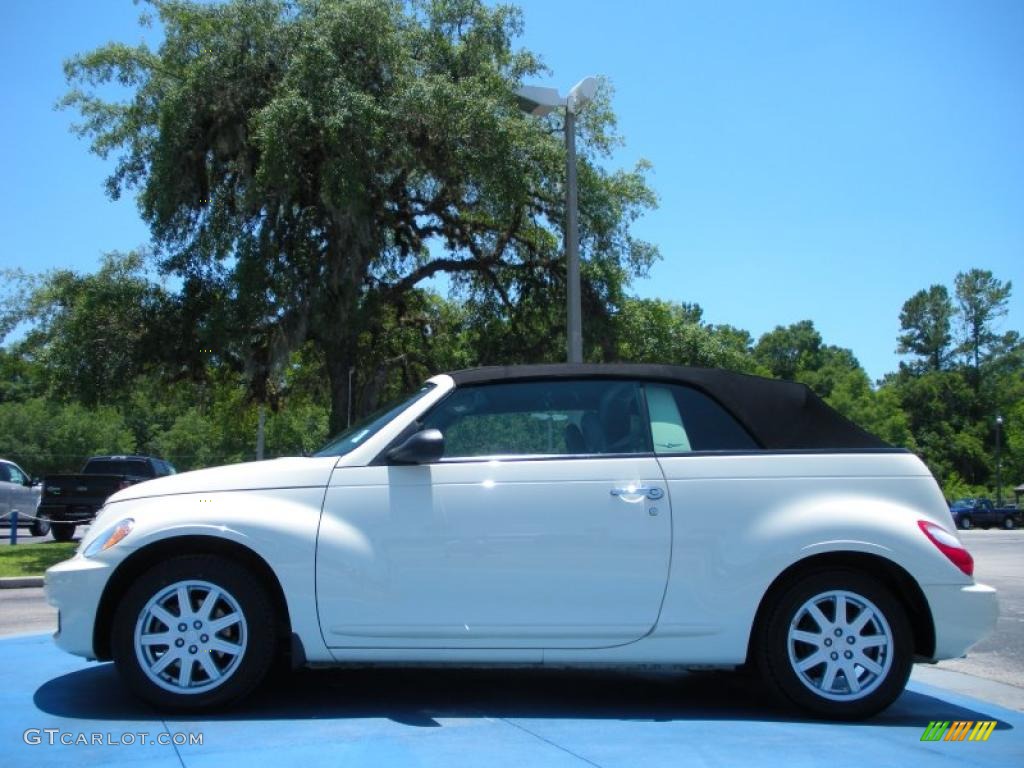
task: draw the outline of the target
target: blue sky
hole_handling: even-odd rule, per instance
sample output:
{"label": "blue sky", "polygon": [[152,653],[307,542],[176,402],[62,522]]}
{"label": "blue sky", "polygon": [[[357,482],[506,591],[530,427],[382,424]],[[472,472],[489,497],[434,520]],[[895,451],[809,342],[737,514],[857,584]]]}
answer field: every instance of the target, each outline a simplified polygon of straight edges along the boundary
{"label": "blue sky", "polygon": [[[828,342],[852,348],[873,378],[895,368],[899,309],[912,292],[976,266],[990,269],[1017,289],[1003,330],[1024,327],[1024,2],[1013,0],[796,2],[523,0],[527,28],[521,44],[541,54],[563,91],[587,74],[605,75],[615,87],[614,103],[627,144],[614,161],[627,166],[642,157],[652,161],[660,208],[637,223],[637,234],[660,245],[664,259],[634,288],[639,295],[701,303],[708,321],[738,325],[757,335],[777,325],[812,318]],[[109,168],[67,130],[73,115],[52,109],[64,89],[61,60],[112,39],[133,42],[156,34],[137,27],[138,8],[128,0],[6,0],[0,4],[0,66],[7,75],[0,145],[4,148],[0,266],[37,271],[64,265],[91,271],[103,251],[133,248],[149,240],[131,199],[111,203],[101,187]]]}

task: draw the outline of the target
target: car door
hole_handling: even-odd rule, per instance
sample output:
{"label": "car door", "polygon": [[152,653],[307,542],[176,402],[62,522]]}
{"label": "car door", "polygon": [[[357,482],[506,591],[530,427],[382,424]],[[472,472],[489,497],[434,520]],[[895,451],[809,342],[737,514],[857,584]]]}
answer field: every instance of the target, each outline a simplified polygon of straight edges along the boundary
{"label": "car door", "polygon": [[11,499],[10,466],[5,462],[0,462],[0,519],[6,521],[11,509]]}
{"label": "car door", "polygon": [[662,475],[652,452],[638,384],[626,381],[541,381],[491,384],[457,389],[426,414],[419,426],[442,430],[447,444],[443,459],[430,465],[337,468],[326,495],[317,549],[317,600],[323,635],[329,647],[374,646],[433,648],[507,648],[604,647],[631,642],[647,634],[656,623],[667,580],[671,542],[671,521]]}
{"label": "car door", "polygon": [[998,525],[999,517],[996,513],[994,505],[990,500],[984,499],[979,502],[978,510],[979,512],[979,522],[986,526]]}
{"label": "car door", "polygon": [[10,504],[12,511],[16,510],[21,516],[26,517],[35,514],[35,497],[29,484],[28,476],[17,465],[9,464],[8,468],[10,476]]}

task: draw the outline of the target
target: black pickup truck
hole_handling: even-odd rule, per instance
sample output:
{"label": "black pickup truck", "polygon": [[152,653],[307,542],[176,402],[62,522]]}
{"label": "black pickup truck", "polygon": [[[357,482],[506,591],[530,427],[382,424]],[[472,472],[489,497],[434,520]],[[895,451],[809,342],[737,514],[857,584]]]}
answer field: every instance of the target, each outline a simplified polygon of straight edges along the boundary
{"label": "black pickup truck", "polygon": [[118,455],[92,457],[87,460],[80,475],[49,475],[44,478],[40,502],[37,515],[48,520],[55,540],[60,541],[71,541],[76,525],[90,523],[98,510],[110,495],[121,489],[143,481],[176,473],[174,467],[163,460],[147,456]]}

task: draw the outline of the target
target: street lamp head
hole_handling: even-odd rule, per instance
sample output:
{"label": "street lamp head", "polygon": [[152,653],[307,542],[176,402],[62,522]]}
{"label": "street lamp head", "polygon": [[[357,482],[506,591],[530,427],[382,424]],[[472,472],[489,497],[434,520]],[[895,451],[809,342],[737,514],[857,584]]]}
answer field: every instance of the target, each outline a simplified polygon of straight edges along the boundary
{"label": "street lamp head", "polygon": [[515,93],[521,109],[526,113],[542,117],[561,107],[565,107],[569,112],[576,114],[581,107],[593,100],[599,87],[599,80],[595,77],[586,77],[574,86],[567,97],[560,96],[556,88],[527,85],[519,87]]}
{"label": "street lamp head", "polygon": [[1003,418],[1001,415],[997,415],[996,420],[996,424],[1001,426],[1004,422]]}
{"label": "street lamp head", "polygon": [[565,105],[565,99],[559,95],[557,89],[530,85],[520,87],[515,93],[521,109],[525,112],[540,117],[545,116],[556,109]]}
{"label": "street lamp head", "polygon": [[598,78],[593,77],[586,77],[578,83],[571,89],[566,102],[567,109],[574,114],[578,112],[581,107],[592,100],[596,94],[599,84]]}

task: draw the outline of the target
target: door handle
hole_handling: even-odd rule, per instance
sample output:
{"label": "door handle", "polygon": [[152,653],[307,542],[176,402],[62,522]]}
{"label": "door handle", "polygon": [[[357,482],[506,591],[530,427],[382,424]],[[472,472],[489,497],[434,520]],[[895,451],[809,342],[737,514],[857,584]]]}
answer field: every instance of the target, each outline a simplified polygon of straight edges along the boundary
{"label": "door handle", "polygon": [[632,486],[620,487],[611,489],[610,494],[616,497],[634,496],[645,497],[651,500],[660,500],[664,494],[660,488],[654,487],[647,487],[642,486]]}

